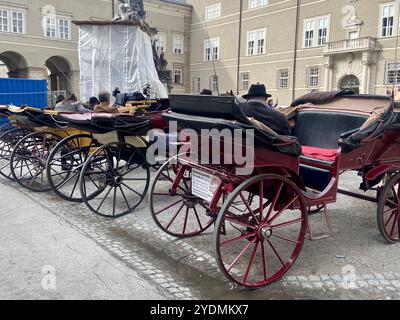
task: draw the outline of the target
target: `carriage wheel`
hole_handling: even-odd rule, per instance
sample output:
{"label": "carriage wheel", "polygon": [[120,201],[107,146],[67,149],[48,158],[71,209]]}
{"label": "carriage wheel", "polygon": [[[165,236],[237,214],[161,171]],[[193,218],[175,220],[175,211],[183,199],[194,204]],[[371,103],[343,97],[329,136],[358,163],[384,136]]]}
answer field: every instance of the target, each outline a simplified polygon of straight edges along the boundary
{"label": "carriage wheel", "polygon": [[[162,230],[168,234],[178,238],[184,238],[193,237],[199,235],[208,229],[215,222],[215,217],[208,215],[208,203],[192,195],[191,190],[191,168],[186,166],[177,166],[173,164],[176,160],[176,157],[167,162],[161,167],[153,181],[150,194],[150,210],[152,217],[155,222]],[[176,181],[177,189],[173,192],[172,187]]]}
{"label": "carriage wheel", "polygon": [[46,173],[52,190],[60,197],[65,200],[72,202],[82,202],[79,186],[79,181],[81,169],[88,158],[92,149],[98,146],[94,142],[92,136],[88,134],[78,134],[64,139],[53,149],[49,156],[46,167]]}
{"label": "carriage wheel", "polygon": [[10,168],[10,160],[12,152],[16,144],[25,136],[31,133],[31,131],[23,129],[14,129],[4,132],[0,137],[0,175],[8,179],[13,180],[12,174]]}
{"label": "carriage wheel", "polygon": [[85,163],[81,171],[80,178],[80,187],[81,197],[83,201],[91,211],[101,216],[111,218],[117,218],[129,214],[142,203],[148,191],[150,178],[150,171],[149,166],[145,157],[141,150],[129,144],[120,142],[115,142],[101,147],[94,152]]}
{"label": "carriage wheel", "polygon": [[36,132],[26,136],[17,143],[11,155],[10,162],[10,167],[13,178],[22,186],[34,192],[45,192],[51,190],[46,174],[46,165],[47,159],[51,151],[62,139],[61,137],[55,134],[47,132]]}
{"label": "carriage wheel", "polygon": [[231,194],[221,210],[216,225],[214,239],[214,245],[217,262],[225,277],[241,286],[256,288],[268,285],[282,277],[292,266],[300,254],[308,227],[307,216],[307,211],[301,191],[294,183],[284,177],[272,175],[264,175],[251,178],[243,183]]}
{"label": "carriage wheel", "polygon": [[383,188],[380,193],[378,202],[377,219],[379,230],[382,235],[387,242],[392,244],[400,242],[400,173],[394,175],[388,180]]}

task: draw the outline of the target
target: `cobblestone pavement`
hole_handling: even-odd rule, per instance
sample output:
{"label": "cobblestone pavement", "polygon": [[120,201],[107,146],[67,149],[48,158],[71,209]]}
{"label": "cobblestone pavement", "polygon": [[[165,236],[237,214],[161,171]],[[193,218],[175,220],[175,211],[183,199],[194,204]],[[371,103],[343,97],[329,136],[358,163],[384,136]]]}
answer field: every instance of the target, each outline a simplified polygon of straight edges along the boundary
{"label": "cobblestone pavement", "polygon": [[[250,291],[237,288],[225,281],[216,264],[212,251],[212,230],[197,238],[178,240],[162,233],[155,225],[150,216],[147,202],[143,203],[133,214],[116,220],[110,220],[95,216],[82,204],[72,204],[59,199],[54,194],[33,194],[16,186],[15,187],[27,197],[33,198],[40,205],[47,208],[73,228],[93,240],[129,266],[170,294],[172,299],[285,299],[289,298],[298,299],[360,299],[364,298],[379,299],[400,299],[400,246],[386,244],[381,238],[376,225],[376,205],[355,199],[339,196],[337,203],[329,207],[335,234],[334,238],[313,242],[306,242],[301,255],[295,265],[281,281],[261,290]],[[347,174],[342,177],[342,186],[348,189],[357,190],[358,179],[352,174]],[[317,215],[311,218],[313,229],[318,230],[323,228],[321,216]],[[0,183],[6,183],[3,179]]]}

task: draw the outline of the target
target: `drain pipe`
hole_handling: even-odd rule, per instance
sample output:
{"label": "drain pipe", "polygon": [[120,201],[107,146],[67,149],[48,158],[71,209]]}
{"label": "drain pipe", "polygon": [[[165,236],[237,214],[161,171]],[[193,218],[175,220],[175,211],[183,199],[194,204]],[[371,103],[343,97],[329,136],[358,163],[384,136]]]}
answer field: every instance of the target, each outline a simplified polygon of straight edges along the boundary
{"label": "drain pipe", "polygon": [[296,11],[295,39],[294,50],[293,61],[293,65],[292,94],[292,101],[294,101],[296,97],[296,87],[297,67],[297,55],[299,36],[299,30],[300,10],[301,0],[297,0]]}
{"label": "drain pipe", "polygon": [[243,11],[243,0],[240,0],[240,8],[239,27],[239,31],[238,48],[238,52],[237,71],[237,95],[239,95],[240,87],[240,71],[241,53],[241,49],[242,33],[242,29]]}
{"label": "drain pipe", "polygon": [[116,18],[115,17],[115,0],[110,1],[112,2],[112,19]]}

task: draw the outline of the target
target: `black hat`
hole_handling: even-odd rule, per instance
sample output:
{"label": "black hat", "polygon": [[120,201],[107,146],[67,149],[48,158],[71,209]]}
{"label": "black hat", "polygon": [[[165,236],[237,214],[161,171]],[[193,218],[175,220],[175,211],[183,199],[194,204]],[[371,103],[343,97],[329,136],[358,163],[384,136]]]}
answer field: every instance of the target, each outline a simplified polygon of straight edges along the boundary
{"label": "black hat", "polygon": [[252,97],[262,97],[269,98],[273,96],[271,95],[266,92],[266,88],[264,84],[256,84],[251,86],[249,91],[247,95],[243,95],[244,100],[245,99],[248,99]]}

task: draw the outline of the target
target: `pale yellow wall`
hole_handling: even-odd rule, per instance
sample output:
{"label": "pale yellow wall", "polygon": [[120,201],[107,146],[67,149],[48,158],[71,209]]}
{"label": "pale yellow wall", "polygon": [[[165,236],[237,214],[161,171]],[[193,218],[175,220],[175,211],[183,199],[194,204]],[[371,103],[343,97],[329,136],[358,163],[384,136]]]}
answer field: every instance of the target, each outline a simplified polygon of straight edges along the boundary
{"label": "pale yellow wall", "polygon": [[[278,97],[283,104],[289,104],[292,96],[292,89],[277,89],[277,69],[290,68],[290,78],[293,74],[293,63],[295,30],[296,0],[270,0],[267,6],[248,10],[248,0],[244,0],[241,60],[240,72],[249,72],[251,83],[260,82],[265,83],[273,95]],[[349,5],[353,6],[357,15],[363,22],[360,28],[360,37],[378,37],[378,44],[383,49],[377,53],[376,65],[371,66],[371,77],[370,93],[385,93],[384,76],[385,60],[394,60],[395,36],[388,39],[379,38],[380,4],[394,1],[372,0],[367,0],[351,2],[347,0],[301,0],[301,5],[298,37],[299,42],[295,97],[309,90],[306,86],[306,72],[308,66],[321,66],[320,83],[320,90],[324,89],[325,70],[324,47],[304,48],[303,19],[328,15],[331,22],[327,41],[340,41],[348,38],[348,30],[343,27],[342,21],[349,12]],[[239,1],[223,0],[188,0],[193,5],[191,71],[192,77],[201,77],[202,87],[209,87],[209,78],[214,72],[212,62],[203,62],[204,39],[208,37],[221,37],[220,60],[215,62],[215,68],[220,80],[220,87],[221,91],[236,89],[239,16]],[[352,65],[347,64],[348,58],[345,54],[334,55],[333,62],[339,70],[334,70],[332,89],[336,89],[341,76],[346,73],[353,73],[362,74],[361,53],[356,53]],[[266,55],[246,57],[247,31],[267,27],[266,46]],[[207,30],[204,24],[204,16],[205,6],[222,2],[222,17],[207,22]],[[290,88],[294,84],[290,79]]]}

